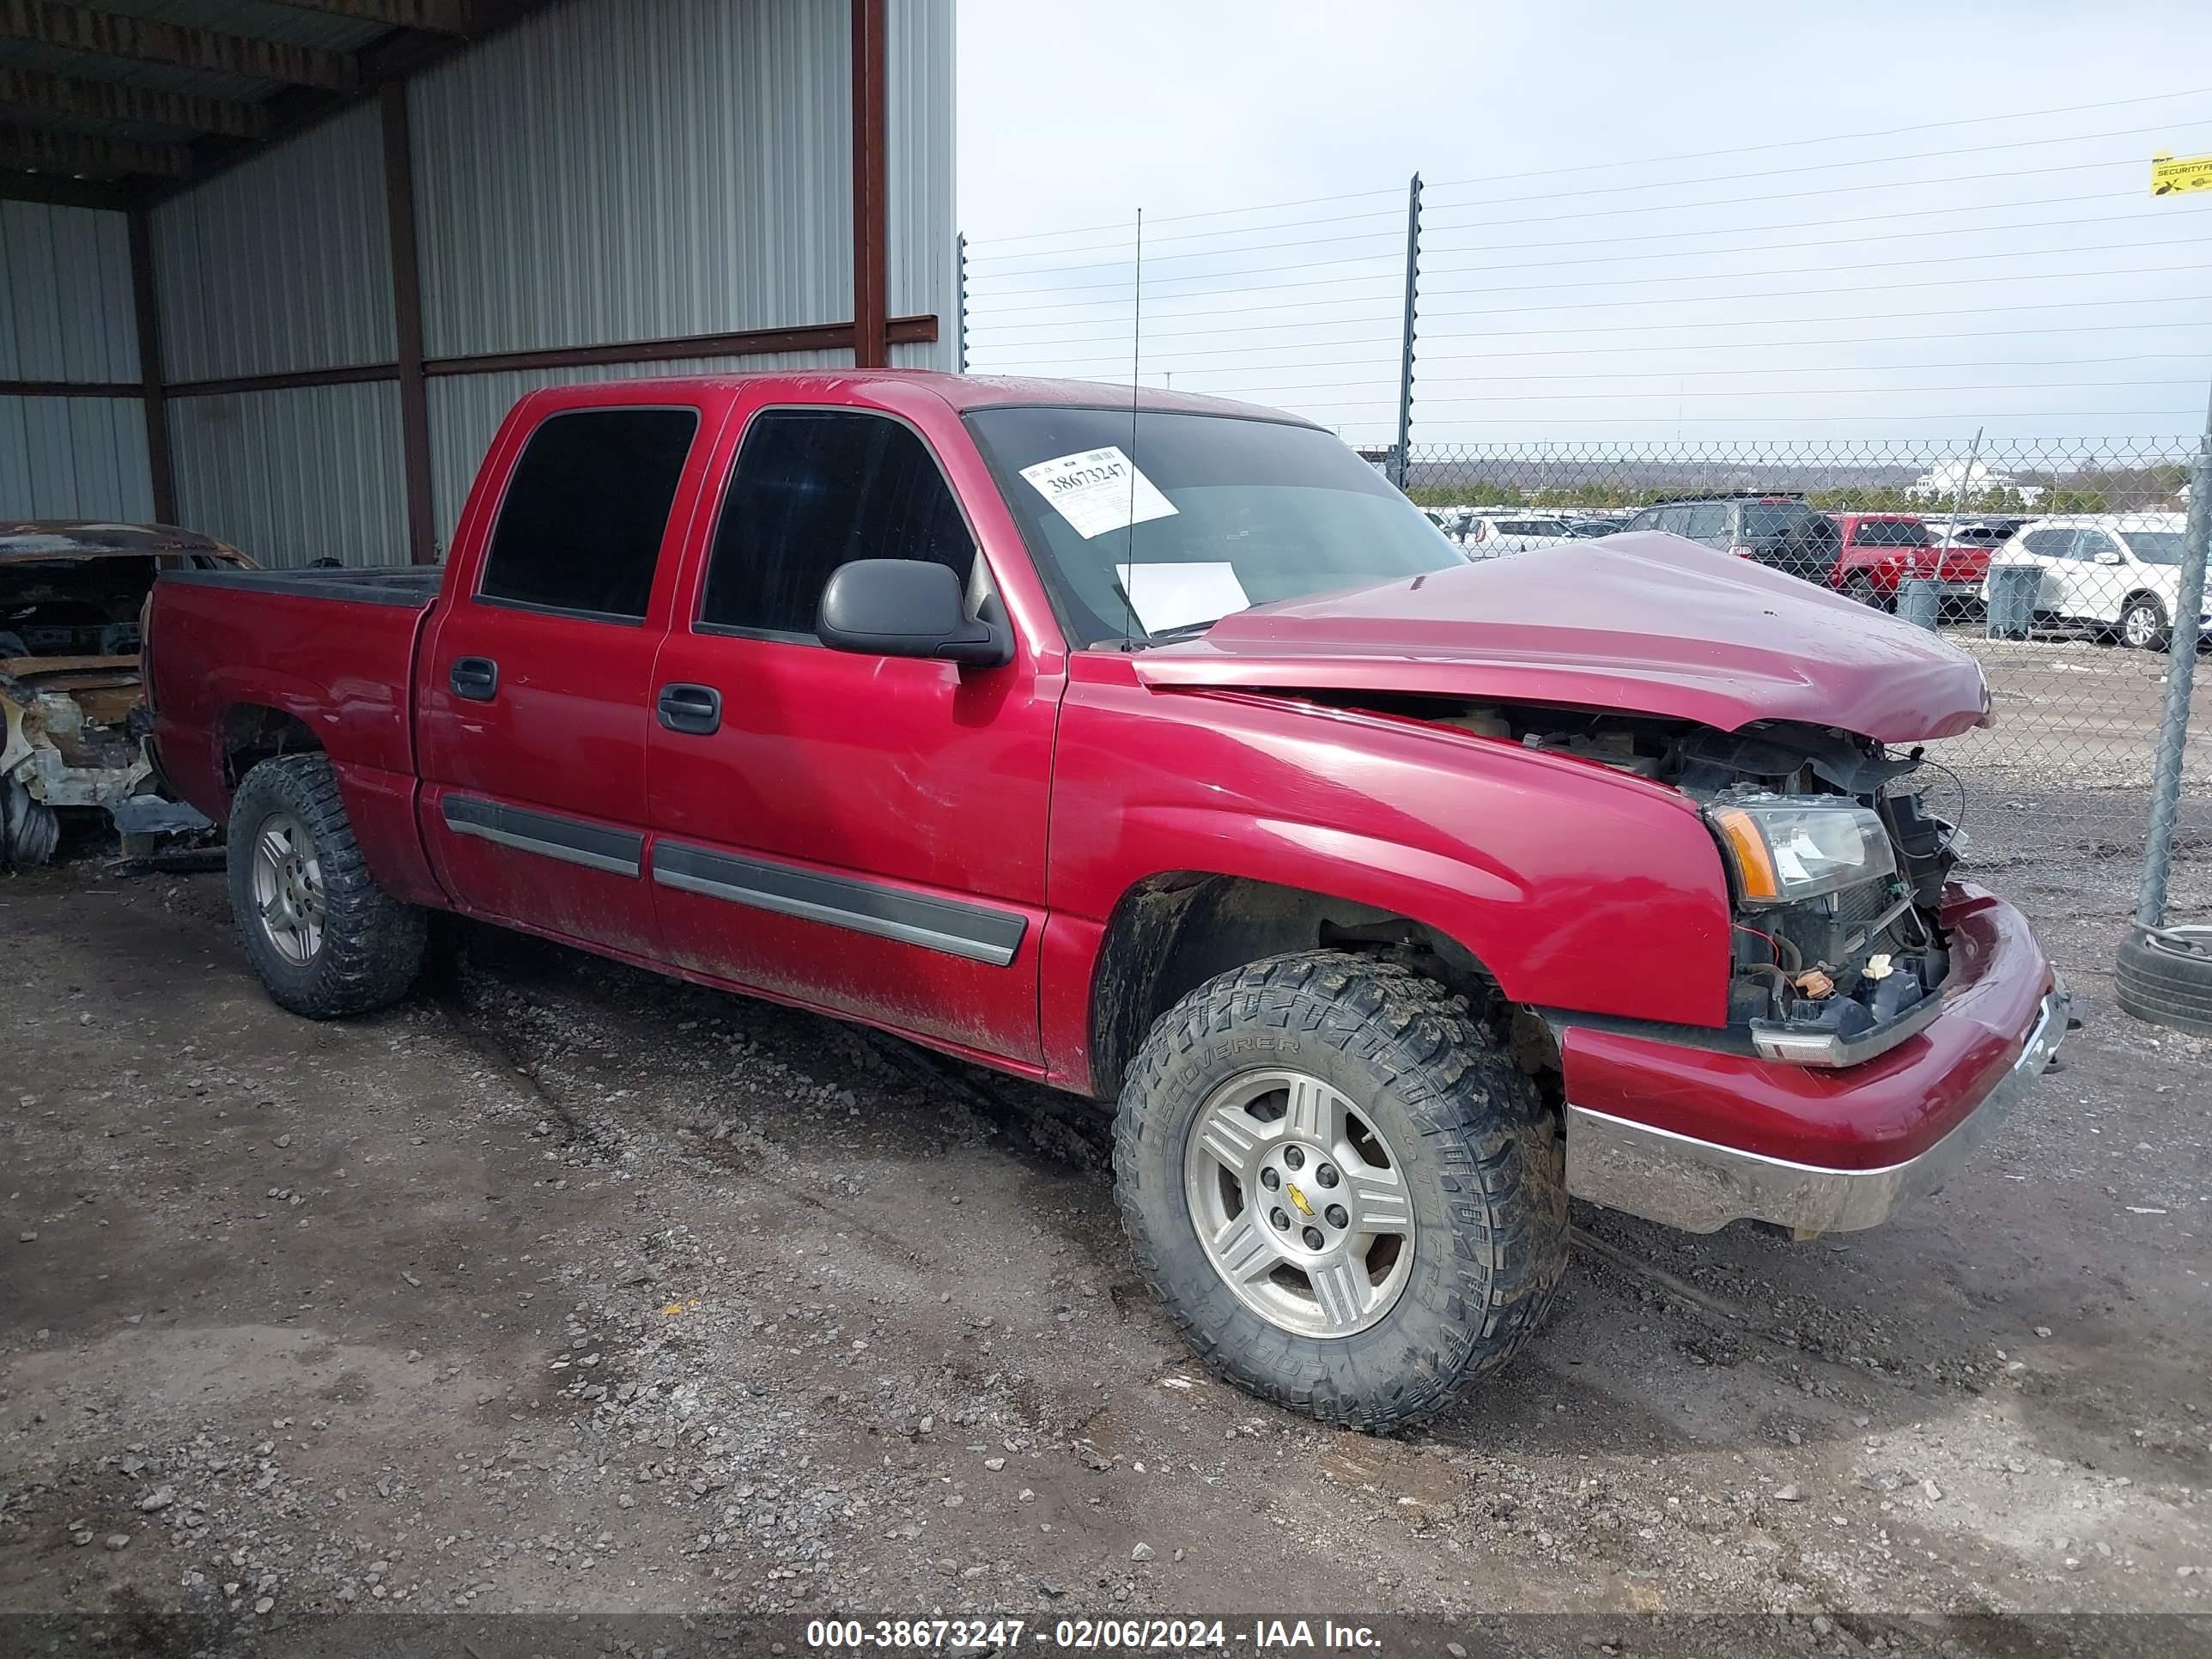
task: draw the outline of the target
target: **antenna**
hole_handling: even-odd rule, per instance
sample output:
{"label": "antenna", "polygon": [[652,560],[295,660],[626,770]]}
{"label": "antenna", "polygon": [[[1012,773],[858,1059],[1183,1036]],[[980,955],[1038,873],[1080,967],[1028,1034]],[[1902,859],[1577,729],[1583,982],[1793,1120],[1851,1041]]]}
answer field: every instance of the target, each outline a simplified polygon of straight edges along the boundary
{"label": "antenna", "polygon": [[1128,576],[1123,584],[1125,601],[1125,651],[1133,644],[1136,624],[1133,589],[1137,575],[1135,538],[1139,399],[1141,357],[1141,303],[1142,207],[1136,211],[1133,288],[1133,316],[1131,422],[1127,458],[1129,475],[1127,568]]}

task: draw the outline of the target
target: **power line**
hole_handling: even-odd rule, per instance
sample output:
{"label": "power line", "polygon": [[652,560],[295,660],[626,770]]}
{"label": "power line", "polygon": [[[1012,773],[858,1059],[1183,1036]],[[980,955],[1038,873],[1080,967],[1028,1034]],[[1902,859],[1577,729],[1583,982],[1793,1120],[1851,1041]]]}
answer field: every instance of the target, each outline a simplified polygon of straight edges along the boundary
{"label": "power line", "polygon": [[[1569,200],[1632,191],[1646,192],[1787,176],[1847,167],[1909,163],[1970,155],[1992,154],[2059,143],[2082,143],[2113,138],[2171,133],[2172,123],[2160,125],[1910,153],[1798,167],[1607,186],[1540,195],[1510,196],[1443,204],[1442,212],[1491,205],[1511,205],[1527,202]],[[1393,211],[1379,210],[1370,213],[1321,216],[1263,225],[1184,233],[1158,240],[1172,242],[1260,234],[1283,229],[1397,216]],[[1051,259],[1066,254],[1120,248],[1127,245],[1118,239],[1074,246],[976,258],[970,263],[989,265],[1021,258]],[[1872,184],[1765,196],[1757,199],[1790,199],[1796,196],[1832,193],[1844,188],[1893,188],[1950,180],[1886,180]],[[1972,178],[2028,176],[2063,167],[2039,167],[2007,173],[1969,175]],[[2116,158],[2078,166],[2130,165],[2136,158]],[[1256,244],[1223,252],[1243,252],[1262,246],[1297,244]],[[2183,125],[2195,126],[2212,118],[2189,118]],[[1440,219],[1439,228],[1455,228]]]}
{"label": "power line", "polygon": [[[2045,335],[2075,335],[2159,328],[2212,328],[2212,316],[2199,319],[2080,325],[2061,328],[1980,331],[1966,337],[1949,332],[1900,335],[1830,337],[1780,341],[1730,341],[1631,346],[1576,347],[1528,350],[1419,354],[1419,363],[1477,362],[1494,365],[1502,359],[1756,349],[1779,350],[1818,346],[2027,337]],[[1284,363],[1285,369],[1304,370],[1335,367],[1374,367],[1376,358],[1364,357],[1318,363],[1303,361]],[[1237,372],[1255,365],[1181,363],[1175,373]],[[1039,366],[1048,368],[1121,362],[1117,356],[1085,359],[1046,359]],[[1316,342],[1316,348],[1397,343],[1396,335],[1363,341]],[[1265,345],[1225,349],[1235,355],[1280,351],[1293,348]],[[1207,355],[1206,348],[1194,348],[1183,352],[1156,355],[1154,362]],[[1003,368],[985,372],[1010,372]]]}
{"label": "power line", "polygon": [[[2212,88],[1988,116],[1917,122],[1909,127],[1796,139],[1718,149],[1589,163],[1444,181],[1433,187],[1446,190],[1464,185],[1502,183],[1633,166],[1651,166],[1807,147],[1818,144],[1863,142],[1883,137],[1914,136],[1936,129],[1990,125],[2212,95]],[[1382,189],[1165,216],[1162,222],[1182,222],[1398,193],[1399,185]],[[997,238],[971,239],[969,245],[995,246],[1014,242],[1122,228],[1119,223],[1083,226]]]}
{"label": "power line", "polygon": [[[1590,310],[1644,305],[1735,304],[1760,299],[1810,297],[1866,292],[1866,284],[1846,287],[1706,296],[1686,295],[1578,301],[1561,305],[1430,311],[1430,315],[1447,318],[1524,314],[1561,310]],[[1996,282],[2014,283],[2055,280],[2081,280],[2108,276],[2135,276],[2200,270],[2201,264],[2164,267],[2142,267],[2123,271],[2020,273],[1995,278],[1978,276],[1884,285],[1885,292]],[[1343,301],[1326,300],[1230,307],[1172,313],[1176,320],[1301,308]],[[1060,321],[997,325],[1002,331],[1092,326],[1088,319],[1065,319]],[[1451,291],[1471,293],[1514,293],[1527,290],[1528,283],[1494,289]],[[1325,319],[1311,319],[1309,324],[1291,323],[1277,326],[1332,326]],[[1162,331],[1164,337],[1219,331]],[[1368,321],[1364,319],[1346,319],[1338,326]],[[1749,278],[1782,273],[1753,273],[1742,274]],[[2138,302],[2154,302],[2156,296]]]}

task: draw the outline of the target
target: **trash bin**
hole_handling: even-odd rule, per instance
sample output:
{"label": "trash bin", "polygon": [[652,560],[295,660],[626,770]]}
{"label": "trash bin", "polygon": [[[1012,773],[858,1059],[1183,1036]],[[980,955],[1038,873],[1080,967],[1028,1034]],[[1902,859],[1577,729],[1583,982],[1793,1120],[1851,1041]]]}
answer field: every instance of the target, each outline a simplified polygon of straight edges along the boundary
{"label": "trash bin", "polygon": [[1992,638],[2025,640],[2029,636],[2044,572],[2039,565],[1993,565],[1989,572],[1986,636]]}
{"label": "trash bin", "polygon": [[1898,589],[1895,612],[1899,619],[1914,626],[1932,631],[1938,627],[1942,602],[1942,586],[1938,581],[1914,579],[1900,582]]}

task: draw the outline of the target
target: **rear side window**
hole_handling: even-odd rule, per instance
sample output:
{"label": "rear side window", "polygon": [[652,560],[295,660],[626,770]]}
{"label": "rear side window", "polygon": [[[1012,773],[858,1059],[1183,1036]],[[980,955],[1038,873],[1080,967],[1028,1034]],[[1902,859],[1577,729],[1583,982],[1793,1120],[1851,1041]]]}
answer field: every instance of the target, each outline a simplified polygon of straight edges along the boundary
{"label": "rear side window", "polygon": [[945,564],[966,584],[974,565],[975,546],[961,513],[932,455],[913,430],[889,417],[850,410],[767,410],[755,416],[744,438],[717,527],[699,619],[705,625],[802,639],[814,637],[820,597],[832,571],[847,562],[871,558],[925,560]]}
{"label": "rear side window", "polygon": [[556,414],[536,428],[517,463],[495,524],[477,593],[483,599],[620,620],[641,620],[647,611],[658,558],[680,475],[699,422],[690,409],[596,409]]}
{"label": "rear side window", "polygon": [[1687,529],[1684,533],[1692,539],[1715,544],[1725,536],[1727,528],[1727,507],[1721,504],[1709,503],[1697,506],[1690,509]]}
{"label": "rear side window", "polygon": [[1872,547],[1916,547],[1926,544],[1926,532],[1923,524],[1911,521],[1875,520],[1860,521],[1852,538],[1853,545]]}
{"label": "rear side window", "polygon": [[1833,542],[1839,539],[1839,532],[1832,520],[1800,502],[1747,504],[1743,508],[1744,534],[1748,538],[1795,535],[1799,538]]}

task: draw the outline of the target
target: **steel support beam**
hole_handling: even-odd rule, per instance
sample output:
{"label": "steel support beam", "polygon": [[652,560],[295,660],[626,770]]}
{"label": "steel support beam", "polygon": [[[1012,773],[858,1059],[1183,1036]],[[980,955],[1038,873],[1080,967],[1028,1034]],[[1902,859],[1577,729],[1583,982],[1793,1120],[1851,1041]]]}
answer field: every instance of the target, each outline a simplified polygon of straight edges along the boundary
{"label": "steel support beam", "polygon": [[475,33],[474,7],[466,0],[276,0],[289,8],[402,27],[461,35]]}
{"label": "steel support beam", "polygon": [[380,90],[387,221],[396,328],[404,483],[411,562],[420,564],[434,563],[437,556],[417,243],[407,92],[404,82],[391,82]]}
{"label": "steel support beam", "polygon": [[189,166],[189,154],[185,146],[88,137],[57,129],[33,126],[0,125],[0,168],[37,170],[68,175],[117,178],[136,175],[182,177]]}
{"label": "steel support beam", "polygon": [[850,0],[853,181],[854,349],[855,367],[881,367],[888,363],[887,88],[887,0]]}
{"label": "steel support beam", "polygon": [[9,170],[9,163],[0,162],[0,198],[106,210],[127,211],[141,199],[139,187],[111,181],[86,180],[54,173]]}
{"label": "steel support beam", "polygon": [[0,36],[61,49],[262,81],[274,81],[339,92],[352,91],[359,84],[356,59],[346,53],[187,27],[47,0],[0,0]]}
{"label": "steel support beam", "polygon": [[88,81],[31,70],[0,67],[0,106],[83,120],[127,122],[250,138],[261,137],[268,128],[265,111],[250,102],[175,93],[107,82]]}
{"label": "steel support beam", "polygon": [[145,428],[155,518],[158,522],[175,524],[179,516],[175,497],[173,458],[166,412],[156,283],[154,269],[150,209],[140,204],[128,215],[128,242],[141,374]]}

